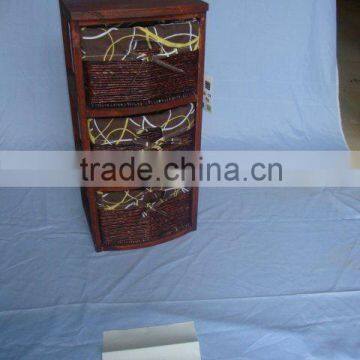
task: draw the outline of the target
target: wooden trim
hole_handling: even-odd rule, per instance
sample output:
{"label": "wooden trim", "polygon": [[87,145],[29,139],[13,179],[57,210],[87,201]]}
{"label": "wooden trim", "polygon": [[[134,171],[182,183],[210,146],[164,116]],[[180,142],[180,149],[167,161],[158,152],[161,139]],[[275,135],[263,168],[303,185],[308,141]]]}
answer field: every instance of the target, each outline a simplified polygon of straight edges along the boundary
{"label": "wooden trim", "polygon": [[73,60],[71,55],[70,46],[70,40],[69,23],[63,13],[61,13],[62,34],[63,36],[65,57],[66,69],[67,73],[68,85],[69,98],[71,111],[73,131],[74,141],[76,150],[81,150],[81,140],[80,138],[79,127],[77,109],[77,103],[75,95],[76,93],[75,82],[73,70]]}
{"label": "wooden trim", "polygon": [[62,0],[59,0],[59,5],[61,16],[65,18],[68,21],[70,21],[70,14],[67,8],[64,4]]}
{"label": "wooden trim", "polygon": [[180,1],[164,0],[151,1],[147,0],[128,1],[124,0],[86,0],[60,0],[61,6],[66,9],[68,14],[73,21],[93,21],[99,23],[108,20],[121,19],[119,20],[129,19],[136,20],[144,18],[159,18],[165,16],[171,16],[178,17],[194,13],[205,13],[208,9],[208,4],[199,0],[184,0]]}
{"label": "wooden trim", "polygon": [[173,100],[165,103],[146,106],[140,107],[122,108],[96,109],[87,109],[86,113],[88,118],[113,117],[122,117],[126,116],[133,115],[149,114],[155,112],[162,111],[186,105],[191,103],[195,103],[197,101],[197,97],[195,95],[187,98]]}
{"label": "wooden trim", "polygon": [[[205,50],[206,28],[206,14],[202,14],[200,18],[200,48],[198,70],[198,80],[197,97],[196,116],[195,139],[195,151],[201,151],[202,120],[203,112],[203,102],[204,80],[205,56]],[[199,200],[199,188],[198,186],[193,189],[192,208],[192,223],[195,230],[197,229],[198,206]]]}
{"label": "wooden trim", "polygon": [[145,19],[157,19],[161,18],[168,17],[176,18],[189,16],[189,15],[195,13],[193,12],[199,13],[199,11],[208,11],[205,9],[202,10],[198,9],[194,10],[193,8],[184,9],[181,13],[178,8],[169,8],[165,10],[161,9],[157,10],[150,13],[147,11],[138,11],[137,16],[132,16],[129,12],[118,10],[108,11],[99,13],[95,11],[85,14],[77,12],[71,12],[71,17],[72,21],[91,22],[101,23],[105,21],[112,21],[116,19],[123,21],[130,19],[137,21],[142,21]]}
{"label": "wooden trim", "polygon": [[127,246],[108,246],[104,245],[102,250],[105,251],[125,251],[141,249],[150,247],[166,243],[186,235],[190,233],[195,231],[196,229],[192,227],[189,228],[181,231],[175,234],[168,236],[156,241],[146,243],[146,244]]}
{"label": "wooden trim", "polygon": [[[199,18],[199,13],[190,13],[181,15],[172,14],[161,16],[154,18],[153,16],[147,17],[135,18],[136,22],[157,21],[186,20],[194,19]],[[101,21],[97,20],[79,20],[80,27],[87,26],[92,26],[101,24],[104,25],[116,24],[124,22],[129,23],[134,22],[134,18],[112,18],[108,19],[102,19]]]}
{"label": "wooden trim", "polygon": [[[74,68],[75,76],[76,88],[78,109],[77,110],[80,123],[80,135],[82,147],[82,150],[87,151],[91,151],[91,144],[88,132],[87,125],[86,102],[84,83],[83,65],[82,62],[80,42],[80,28],[78,23],[72,21],[71,24],[72,50],[74,58],[75,70]],[[96,251],[103,251],[99,220],[97,211],[95,189],[87,188],[85,192],[88,199],[88,208],[91,226],[91,230],[94,240]]]}

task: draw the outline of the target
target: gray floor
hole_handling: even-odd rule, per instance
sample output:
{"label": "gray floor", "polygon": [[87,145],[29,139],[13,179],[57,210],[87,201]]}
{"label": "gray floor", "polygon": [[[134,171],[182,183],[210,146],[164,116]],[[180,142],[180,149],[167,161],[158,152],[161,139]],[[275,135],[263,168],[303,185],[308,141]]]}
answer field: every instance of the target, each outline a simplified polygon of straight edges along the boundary
{"label": "gray floor", "polygon": [[340,83],[340,95],[341,113],[343,121],[343,128],[347,142],[351,150],[360,150],[360,2],[357,0],[339,0],[339,32],[338,51]]}

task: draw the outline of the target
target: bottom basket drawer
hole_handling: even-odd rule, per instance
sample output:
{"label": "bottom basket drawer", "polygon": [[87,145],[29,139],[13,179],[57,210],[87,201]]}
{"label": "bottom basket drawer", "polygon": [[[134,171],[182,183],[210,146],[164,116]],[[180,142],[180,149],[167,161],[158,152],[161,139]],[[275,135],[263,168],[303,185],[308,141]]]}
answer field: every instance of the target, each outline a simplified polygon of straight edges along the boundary
{"label": "bottom basket drawer", "polygon": [[140,190],[134,190],[106,193],[98,193],[97,201],[103,244],[107,247],[121,247],[125,248],[144,247],[156,243],[160,243],[181,233],[187,230],[191,230],[192,225],[191,218],[192,191],[187,189],[142,189]]}

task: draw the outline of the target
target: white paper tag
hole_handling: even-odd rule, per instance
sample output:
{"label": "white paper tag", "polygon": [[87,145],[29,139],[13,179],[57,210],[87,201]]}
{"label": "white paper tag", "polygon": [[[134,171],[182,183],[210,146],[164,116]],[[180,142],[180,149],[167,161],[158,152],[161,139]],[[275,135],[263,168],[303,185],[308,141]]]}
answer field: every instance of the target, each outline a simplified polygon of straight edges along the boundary
{"label": "white paper tag", "polygon": [[201,360],[199,343],[196,335],[194,323],[190,323],[176,324],[172,325],[128,330],[110,331],[104,333],[104,339],[103,360],[185,360]]}

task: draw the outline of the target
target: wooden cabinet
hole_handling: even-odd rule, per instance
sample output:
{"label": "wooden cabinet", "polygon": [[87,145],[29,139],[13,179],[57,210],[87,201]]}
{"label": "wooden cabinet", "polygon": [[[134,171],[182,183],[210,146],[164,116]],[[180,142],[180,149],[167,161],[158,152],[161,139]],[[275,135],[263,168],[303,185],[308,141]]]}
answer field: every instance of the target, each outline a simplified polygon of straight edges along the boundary
{"label": "wooden cabinet", "polygon": [[[208,4],[197,0],[60,0],[60,5],[74,138],[76,150],[146,150],[150,147],[157,150],[200,150],[202,119],[206,15]],[[83,202],[97,251],[114,250],[126,250],[155,245],[174,239],[197,229],[198,189],[130,189],[126,190],[94,188],[82,188]],[[146,123],[139,121],[146,116]]]}

